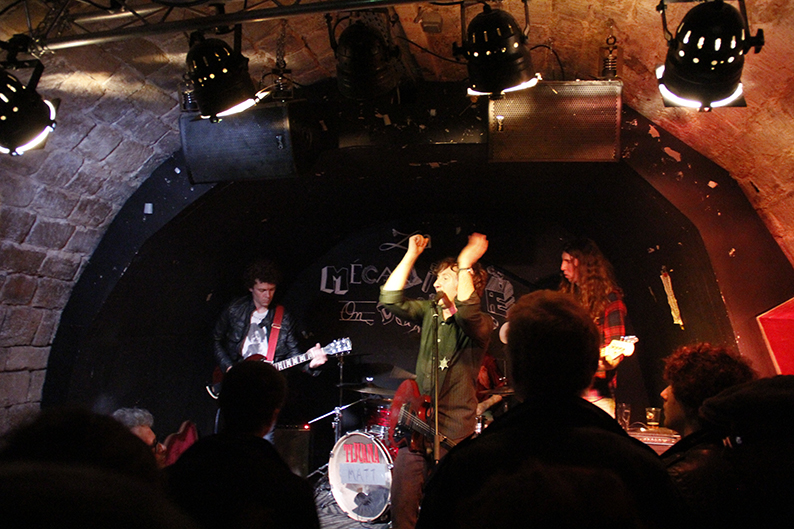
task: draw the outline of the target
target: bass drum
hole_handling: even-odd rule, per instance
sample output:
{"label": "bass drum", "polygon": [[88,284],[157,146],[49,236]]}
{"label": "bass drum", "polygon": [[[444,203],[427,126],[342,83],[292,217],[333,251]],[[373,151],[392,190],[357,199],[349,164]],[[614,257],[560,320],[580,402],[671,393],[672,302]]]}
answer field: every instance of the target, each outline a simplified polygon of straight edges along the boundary
{"label": "bass drum", "polygon": [[347,434],[337,441],[331,453],[328,468],[329,482],[333,496],[339,506],[350,518],[362,522],[372,522],[383,516],[389,507],[392,478],[393,459],[383,443],[375,436],[364,432],[355,431]]}

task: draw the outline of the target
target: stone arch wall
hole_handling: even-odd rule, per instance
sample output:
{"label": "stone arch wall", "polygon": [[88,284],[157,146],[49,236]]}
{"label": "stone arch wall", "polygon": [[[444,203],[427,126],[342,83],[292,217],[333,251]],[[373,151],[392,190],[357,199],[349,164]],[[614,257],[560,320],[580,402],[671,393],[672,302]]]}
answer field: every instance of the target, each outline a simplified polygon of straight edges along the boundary
{"label": "stone arch wall", "polygon": [[[168,50],[183,46],[172,39],[155,43],[144,40],[135,43],[136,55],[120,53],[121,48],[90,46],[45,57],[45,73],[39,85],[40,92],[61,100],[58,124],[45,149],[32,151],[20,157],[0,157],[0,346],[0,432],[7,430],[21,415],[39,406],[49,351],[62,310],[80,273],[108,226],[125,201],[162,161],[180,147],[177,127],[179,110],[175,86],[183,70],[183,55]],[[135,61],[140,51],[150,58],[145,68]],[[27,72],[18,70],[17,76],[26,79]]]}

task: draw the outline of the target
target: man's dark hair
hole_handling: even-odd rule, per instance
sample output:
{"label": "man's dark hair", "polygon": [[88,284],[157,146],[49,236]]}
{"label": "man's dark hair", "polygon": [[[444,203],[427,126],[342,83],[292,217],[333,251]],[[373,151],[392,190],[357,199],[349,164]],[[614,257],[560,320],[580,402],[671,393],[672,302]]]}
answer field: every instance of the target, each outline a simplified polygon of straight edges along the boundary
{"label": "man's dark hair", "polygon": [[287,386],[285,377],[270,364],[258,361],[244,361],[233,366],[224,376],[219,401],[221,412],[225,422],[226,431],[237,433],[254,434],[270,423],[276,410],[281,408],[286,398]]}
{"label": "man's dark hair", "polygon": [[665,359],[664,379],[672,387],[675,398],[685,409],[687,417],[697,417],[697,412],[704,400],[717,394],[730,387],[755,379],[756,375],[747,360],[722,346],[714,346],[708,343],[699,343],[678,348],[673,354]]}
{"label": "man's dark hair", "polygon": [[281,282],[281,274],[275,263],[267,259],[261,259],[252,263],[247,267],[243,277],[246,288],[252,288],[257,281],[263,283],[269,283],[277,285]]}
{"label": "man's dark hair", "polygon": [[542,289],[521,297],[508,311],[507,349],[512,366],[512,376],[518,393],[525,397],[529,394],[559,397],[577,396],[590,385],[598,365],[600,340],[598,330],[587,312],[571,295]]}
{"label": "man's dark hair", "polygon": [[[482,297],[487,283],[489,274],[478,261],[472,267],[474,289],[478,296]],[[457,260],[452,257],[447,257],[433,264],[430,270],[433,274],[437,276],[443,271],[448,268],[457,273],[458,271],[458,267]]]}

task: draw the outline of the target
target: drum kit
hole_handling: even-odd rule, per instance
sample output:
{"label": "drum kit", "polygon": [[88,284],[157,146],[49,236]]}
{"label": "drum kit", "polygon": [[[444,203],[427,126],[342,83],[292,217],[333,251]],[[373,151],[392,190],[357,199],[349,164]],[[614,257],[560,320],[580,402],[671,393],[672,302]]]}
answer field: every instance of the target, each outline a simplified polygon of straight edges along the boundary
{"label": "drum kit", "polygon": [[[394,390],[374,385],[373,378],[367,377],[364,384],[343,383],[344,358],[339,358],[340,382],[336,385],[340,390],[340,405],[329,412],[311,420],[310,425],[333,415],[332,425],[335,433],[335,443],[331,451],[328,463],[319,468],[308,477],[319,474],[326,478],[333,499],[347,516],[359,522],[376,522],[384,520],[388,515],[391,497],[392,471],[398,448],[389,439],[389,421]],[[343,432],[343,411],[361,404],[363,408],[363,429]],[[398,379],[413,378],[414,375],[398,367],[394,367],[388,377]],[[349,404],[342,404],[344,391],[352,391],[362,396]],[[493,389],[505,397],[513,392],[507,387]],[[484,427],[480,421],[477,434]],[[321,479],[318,485],[326,481]]]}

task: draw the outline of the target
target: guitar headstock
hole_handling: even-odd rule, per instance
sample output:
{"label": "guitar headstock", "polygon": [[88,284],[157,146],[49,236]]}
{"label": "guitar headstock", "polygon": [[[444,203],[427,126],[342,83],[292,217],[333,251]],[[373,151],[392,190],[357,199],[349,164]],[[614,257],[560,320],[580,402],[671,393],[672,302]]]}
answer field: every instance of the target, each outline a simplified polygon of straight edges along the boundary
{"label": "guitar headstock", "polygon": [[346,337],[335,340],[323,348],[323,351],[328,355],[334,355],[352,351],[352,343],[350,339]]}

